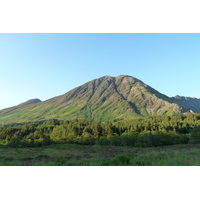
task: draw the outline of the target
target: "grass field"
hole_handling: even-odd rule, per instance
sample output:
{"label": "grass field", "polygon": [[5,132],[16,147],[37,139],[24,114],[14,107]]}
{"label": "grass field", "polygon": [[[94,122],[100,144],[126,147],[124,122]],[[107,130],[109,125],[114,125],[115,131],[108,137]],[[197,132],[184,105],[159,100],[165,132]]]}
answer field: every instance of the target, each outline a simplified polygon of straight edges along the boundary
{"label": "grass field", "polygon": [[0,165],[3,166],[196,166],[200,165],[200,144],[175,145],[159,147],[141,148],[125,147],[89,145],[78,145],[62,144],[60,145],[53,145],[45,147],[33,148],[16,148],[0,147]]}

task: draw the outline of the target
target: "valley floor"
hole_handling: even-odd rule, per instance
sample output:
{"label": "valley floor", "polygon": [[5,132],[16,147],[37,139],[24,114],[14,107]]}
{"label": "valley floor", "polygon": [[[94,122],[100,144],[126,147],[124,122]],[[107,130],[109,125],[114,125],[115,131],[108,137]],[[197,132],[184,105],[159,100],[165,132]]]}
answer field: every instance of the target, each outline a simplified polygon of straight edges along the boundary
{"label": "valley floor", "polygon": [[141,148],[129,147],[104,146],[94,145],[79,145],[62,144],[58,145],[53,145],[44,147],[34,148],[18,148],[0,147],[0,165],[3,166],[196,166],[200,165],[200,144],[185,144],[156,147]]}

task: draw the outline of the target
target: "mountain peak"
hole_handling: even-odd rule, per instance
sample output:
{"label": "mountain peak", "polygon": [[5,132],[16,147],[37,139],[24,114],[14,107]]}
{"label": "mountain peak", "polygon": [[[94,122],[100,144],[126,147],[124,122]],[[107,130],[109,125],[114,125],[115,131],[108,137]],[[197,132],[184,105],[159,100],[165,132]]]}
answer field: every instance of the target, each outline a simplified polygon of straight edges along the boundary
{"label": "mountain peak", "polygon": [[33,104],[42,102],[40,99],[36,98],[28,100],[27,101],[20,104],[17,106],[23,106]]}
{"label": "mountain peak", "polygon": [[134,77],[127,75],[119,75],[115,78],[122,78],[129,77],[134,78]]}
{"label": "mountain peak", "polygon": [[115,77],[113,76],[106,75],[99,78],[93,80],[109,79],[113,79],[114,81],[114,79],[118,80],[126,78],[124,79],[134,79],[135,80],[144,83],[142,81],[132,76],[128,75],[119,75]]}

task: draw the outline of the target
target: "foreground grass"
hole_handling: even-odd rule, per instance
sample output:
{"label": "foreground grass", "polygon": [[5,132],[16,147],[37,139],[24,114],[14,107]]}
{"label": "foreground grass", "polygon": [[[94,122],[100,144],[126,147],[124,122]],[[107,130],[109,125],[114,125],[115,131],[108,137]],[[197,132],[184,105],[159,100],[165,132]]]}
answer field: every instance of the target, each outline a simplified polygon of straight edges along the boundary
{"label": "foreground grass", "polygon": [[0,147],[0,165],[3,166],[196,166],[200,165],[200,144],[170,145],[172,146],[157,147],[141,148],[125,147],[89,145],[75,145],[64,144],[60,145],[53,145],[45,147],[35,148],[16,148]]}

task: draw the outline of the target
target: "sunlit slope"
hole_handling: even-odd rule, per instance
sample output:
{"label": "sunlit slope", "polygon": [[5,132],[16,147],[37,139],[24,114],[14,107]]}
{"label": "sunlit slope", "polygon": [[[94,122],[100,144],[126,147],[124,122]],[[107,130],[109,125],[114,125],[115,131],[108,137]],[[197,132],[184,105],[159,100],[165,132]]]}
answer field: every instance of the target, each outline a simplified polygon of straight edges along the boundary
{"label": "sunlit slope", "polygon": [[136,78],[129,76],[122,75],[117,77],[105,76],[86,83],[70,91],[63,95],[52,98],[46,101],[28,105],[14,107],[6,109],[0,111],[0,124],[11,123],[17,123],[33,121],[37,121],[51,119],[64,119],[87,118],[104,121],[109,120],[121,119],[146,116],[169,114],[169,115],[176,114],[188,111],[188,109],[184,108],[177,104],[170,98],[160,93]]}

